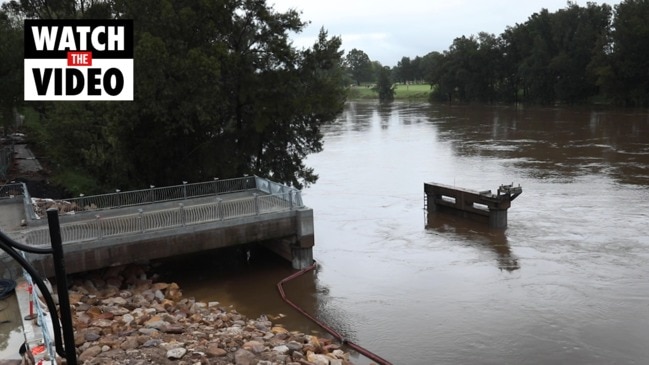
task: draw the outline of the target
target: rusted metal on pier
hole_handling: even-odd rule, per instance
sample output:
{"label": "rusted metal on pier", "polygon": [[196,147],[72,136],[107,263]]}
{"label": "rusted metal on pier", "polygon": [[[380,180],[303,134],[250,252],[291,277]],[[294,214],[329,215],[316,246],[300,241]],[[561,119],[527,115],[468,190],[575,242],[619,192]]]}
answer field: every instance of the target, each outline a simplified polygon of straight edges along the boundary
{"label": "rusted metal on pier", "polygon": [[519,184],[516,188],[513,184],[507,185],[501,185],[494,194],[490,191],[477,191],[436,183],[424,183],[425,199],[425,204],[428,213],[445,213],[452,214],[471,219],[488,224],[489,227],[502,229],[507,228],[508,222],[507,212],[511,205],[511,202],[522,193],[522,189]]}

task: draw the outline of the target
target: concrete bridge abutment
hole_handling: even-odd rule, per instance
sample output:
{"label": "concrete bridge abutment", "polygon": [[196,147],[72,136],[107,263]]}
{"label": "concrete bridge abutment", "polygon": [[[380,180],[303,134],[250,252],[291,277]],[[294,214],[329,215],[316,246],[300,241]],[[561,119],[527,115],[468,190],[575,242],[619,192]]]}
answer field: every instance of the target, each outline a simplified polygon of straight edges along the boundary
{"label": "concrete bridge abutment", "polygon": [[[279,247],[275,244],[269,247],[292,263],[294,269],[302,269],[312,264],[313,260],[312,248],[314,244],[313,225],[313,211],[307,208],[256,216],[251,216],[205,224],[142,233],[136,236],[128,236],[82,242],[69,243],[64,246],[67,273],[91,271],[101,268],[182,255],[203,251],[266,241],[274,241],[285,247]],[[54,272],[51,256],[30,255],[33,266],[46,276],[51,276]]]}
{"label": "concrete bridge abutment", "polygon": [[314,231],[313,210],[307,208],[295,209],[295,228],[296,232],[294,236],[268,242],[264,246],[278,255],[291,262],[294,269],[301,270],[313,264],[313,247],[315,243],[314,236]]}
{"label": "concrete bridge abutment", "polygon": [[[313,210],[303,205],[300,191],[256,176],[242,178],[122,192],[66,200],[64,205],[76,208],[75,214],[63,214],[60,219],[66,266],[69,273],[89,271],[102,268],[234,246],[266,242],[278,242],[269,246],[288,260],[298,270],[313,264],[314,229]],[[28,245],[49,245],[50,238],[45,219],[36,215],[24,184],[18,187],[22,191],[25,211],[21,215],[27,217],[26,225],[20,226],[20,219],[16,218],[5,224],[0,220],[2,228],[12,223],[12,236]],[[54,274],[52,259],[46,255],[28,254],[28,259],[45,277]],[[16,208],[20,207],[20,201],[16,201]]]}
{"label": "concrete bridge abutment", "polygon": [[292,265],[294,269],[303,269],[313,264],[313,247],[315,243],[314,234],[314,228],[313,209],[298,209],[296,212],[296,245],[291,249],[292,253]]}

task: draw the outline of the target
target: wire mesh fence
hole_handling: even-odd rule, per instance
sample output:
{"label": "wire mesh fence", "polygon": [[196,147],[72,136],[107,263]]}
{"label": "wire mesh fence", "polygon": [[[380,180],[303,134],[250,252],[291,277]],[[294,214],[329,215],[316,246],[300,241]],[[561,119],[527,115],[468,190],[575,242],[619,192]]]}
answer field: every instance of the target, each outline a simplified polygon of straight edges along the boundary
{"label": "wire mesh fence", "polygon": [[8,183],[0,185],[0,199],[8,199],[12,198],[16,196],[23,195],[24,191],[26,190],[23,183]]}

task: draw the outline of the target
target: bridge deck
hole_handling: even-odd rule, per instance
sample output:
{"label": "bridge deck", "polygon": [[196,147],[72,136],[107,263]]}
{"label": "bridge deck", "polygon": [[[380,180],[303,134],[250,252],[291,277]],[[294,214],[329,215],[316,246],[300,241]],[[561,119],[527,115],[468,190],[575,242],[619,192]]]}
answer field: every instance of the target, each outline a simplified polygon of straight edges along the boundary
{"label": "bridge deck", "polygon": [[[91,209],[79,212],[79,211],[68,214],[60,214],[60,224],[62,224],[85,221],[91,221],[97,219],[104,219],[135,214],[138,214],[141,209],[144,212],[152,212],[179,208],[181,203],[185,208],[205,204],[216,203],[218,198],[225,202],[254,197],[254,194],[263,195],[269,195],[257,189],[251,190],[229,193],[220,194],[215,196],[200,197],[157,202],[121,207],[117,207],[105,209]],[[36,226],[43,225],[47,225],[46,219],[39,219],[31,223]]]}
{"label": "bridge deck", "polygon": [[22,197],[0,201],[0,229],[4,232],[15,232],[25,228],[21,226],[21,222],[26,219]]}
{"label": "bridge deck", "polygon": [[[70,271],[86,271],[102,267],[216,248],[262,241],[284,239],[294,244],[289,251],[294,253],[290,259],[296,267],[310,265],[310,255],[296,263],[294,254],[302,249],[310,251],[313,244],[313,215],[311,209],[303,206],[299,191],[258,177],[249,177],[230,192],[216,189],[212,182],[198,184],[201,196],[193,197],[189,194],[194,185],[180,186],[184,194],[186,186],[189,197],[122,206],[106,204],[109,209],[97,209],[95,204],[76,205],[77,210],[82,206],[87,210],[59,215],[60,229],[67,263]],[[14,197],[16,204],[2,203],[17,214],[7,217],[0,227],[8,233],[14,240],[35,246],[50,246],[50,235],[47,219],[27,219],[27,226],[16,229],[23,217],[17,209],[19,197]],[[86,197],[85,203],[94,199],[98,204],[130,201],[137,202],[154,196],[155,191],[143,190],[90,197]],[[51,273],[51,259],[29,254],[32,264],[38,264],[44,273]],[[157,192],[165,192],[179,187],[163,187]],[[29,217],[31,205],[25,208]],[[206,190],[213,193],[204,194]]]}
{"label": "bridge deck", "polygon": [[[93,240],[119,236],[126,236],[155,231],[162,231],[187,226],[235,219],[248,216],[273,213],[294,209],[290,202],[275,195],[271,195],[256,189],[222,194],[214,196],[192,198],[130,206],[88,211],[60,216],[61,230],[64,245],[76,242]],[[29,227],[20,231],[21,237],[16,237],[28,244],[33,245],[49,244],[49,232],[45,218],[31,222]]]}

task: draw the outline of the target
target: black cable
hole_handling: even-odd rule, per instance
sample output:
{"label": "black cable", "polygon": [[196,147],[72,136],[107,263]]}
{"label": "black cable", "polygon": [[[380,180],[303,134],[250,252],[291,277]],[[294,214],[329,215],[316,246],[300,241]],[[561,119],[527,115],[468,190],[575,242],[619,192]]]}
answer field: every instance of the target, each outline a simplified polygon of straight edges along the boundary
{"label": "black cable", "polygon": [[6,261],[5,263],[4,257],[0,257],[0,261],[3,265],[5,269],[5,272],[10,275],[10,279],[15,280],[13,272],[10,269],[7,263]]}
{"label": "black cable", "polygon": [[7,297],[14,291],[16,284],[15,280],[9,279],[0,279],[0,299],[3,299]]}

